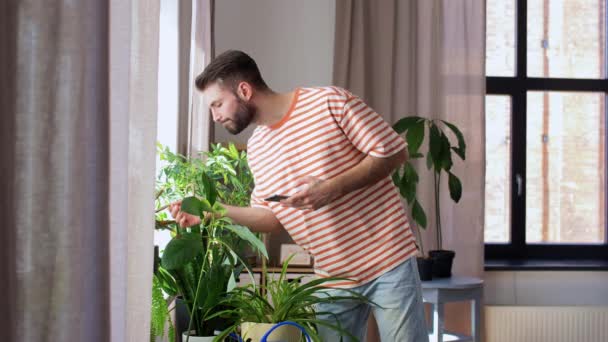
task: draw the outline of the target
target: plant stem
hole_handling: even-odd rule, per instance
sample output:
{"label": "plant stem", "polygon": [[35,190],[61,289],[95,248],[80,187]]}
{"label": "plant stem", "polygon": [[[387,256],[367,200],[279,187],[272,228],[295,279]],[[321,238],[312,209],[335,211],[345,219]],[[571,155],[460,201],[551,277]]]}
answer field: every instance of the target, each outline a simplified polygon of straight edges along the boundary
{"label": "plant stem", "polygon": [[[205,255],[203,259],[203,265],[202,265],[198,281],[194,298],[193,307],[191,318],[188,326],[187,333],[187,337],[186,342],[189,342],[190,333],[194,319],[194,312],[198,305],[197,304],[198,296],[199,294],[204,271],[208,256],[210,249],[210,245],[209,241],[211,241],[211,239],[209,239],[207,243],[207,248],[205,252]],[[201,321],[203,320],[202,316],[201,318],[200,317]]]}
{"label": "plant stem", "polygon": [[435,209],[436,223],[437,235],[436,233],[437,241],[437,249],[442,251],[442,227],[441,222],[440,201],[439,194],[440,186],[440,182],[441,174],[437,172],[434,172],[434,179],[435,201]]}
{"label": "plant stem", "polygon": [[164,210],[169,207],[170,204],[167,204],[155,210],[155,213],[157,213]]}

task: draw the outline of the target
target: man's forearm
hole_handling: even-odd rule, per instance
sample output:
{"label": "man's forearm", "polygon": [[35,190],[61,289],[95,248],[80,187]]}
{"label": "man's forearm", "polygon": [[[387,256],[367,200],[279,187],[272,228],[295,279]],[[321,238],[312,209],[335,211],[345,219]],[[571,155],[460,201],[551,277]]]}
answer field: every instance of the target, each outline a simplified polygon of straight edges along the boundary
{"label": "man's forearm", "polygon": [[380,158],[369,156],[369,155],[358,164],[340,175],[328,180],[328,186],[340,197],[358,189],[374,184],[393,173],[395,169],[406,161],[408,157],[407,147],[399,152],[387,158]]}
{"label": "man's forearm", "polygon": [[222,205],[226,210],[226,216],[233,220],[238,224],[249,227],[253,231],[262,233],[276,231],[284,228],[271,211],[266,209],[253,207],[241,207],[226,205]]}

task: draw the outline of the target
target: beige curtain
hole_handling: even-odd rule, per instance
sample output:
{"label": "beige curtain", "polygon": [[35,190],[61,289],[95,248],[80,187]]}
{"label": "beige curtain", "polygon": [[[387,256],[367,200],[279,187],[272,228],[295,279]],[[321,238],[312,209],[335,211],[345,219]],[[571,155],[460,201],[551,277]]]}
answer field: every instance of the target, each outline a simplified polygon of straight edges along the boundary
{"label": "beige curtain", "polygon": [[158,53],[160,9],[158,0],[133,0],[129,1],[111,0],[110,5],[110,35],[109,39],[110,59],[110,187],[110,233],[111,309],[111,341],[141,341],[148,338],[149,334],[153,256],[155,158],[157,98]]}
{"label": "beige curtain", "polygon": [[158,25],[158,3],[152,0],[135,0],[130,2],[93,0],[71,1],[7,1],[0,2],[0,106],[2,115],[0,134],[4,158],[0,171],[4,234],[0,242],[2,280],[0,284],[2,319],[0,325],[0,341],[140,341],[148,339],[152,266],[153,198]]}
{"label": "beige curtain", "polygon": [[208,107],[203,103],[201,92],[194,87],[194,80],[214,56],[214,20],[214,14],[215,0],[204,0],[192,1],[188,0],[179,2],[179,83],[178,140],[178,151],[183,154],[196,156],[201,151],[209,151],[209,142],[213,141],[214,126],[208,111]]}
{"label": "beige curtain", "polygon": [[[336,21],[334,75],[334,84],[348,88],[362,97],[391,123],[405,116],[416,115],[444,119],[455,123],[463,131],[467,144],[467,161],[455,163],[454,173],[462,179],[463,193],[460,203],[453,205],[446,187],[441,197],[443,236],[443,248],[457,251],[453,271],[458,275],[483,276],[483,238],[485,159],[485,132],[484,109],[485,77],[485,2],[481,0],[447,0],[417,1],[383,0],[379,1],[359,0],[336,0]],[[432,175],[422,172],[419,189],[431,228],[422,233],[426,251],[435,248]]]}

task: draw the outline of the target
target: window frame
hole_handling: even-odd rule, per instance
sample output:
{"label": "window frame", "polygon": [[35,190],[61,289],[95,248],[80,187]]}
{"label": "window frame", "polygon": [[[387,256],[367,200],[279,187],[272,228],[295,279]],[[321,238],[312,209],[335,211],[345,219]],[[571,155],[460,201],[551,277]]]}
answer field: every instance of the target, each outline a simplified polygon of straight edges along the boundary
{"label": "window frame", "polygon": [[[486,76],[486,95],[505,95],[511,97],[511,190],[511,238],[509,243],[485,243],[485,255],[486,269],[506,268],[511,269],[525,268],[525,262],[533,260],[545,260],[549,261],[562,260],[570,266],[566,268],[590,269],[578,261],[573,264],[568,261],[598,260],[602,261],[597,268],[608,269],[608,210],[605,210],[604,244],[526,244],[526,169],[527,91],[574,91],[603,92],[605,100],[604,114],[606,118],[605,122],[608,129],[608,80],[604,74],[604,79],[540,78],[527,76],[527,0],[515,0],[516,29],[515,77]],[[515,178],[518,174],[522,176],[522,193],[518,196]],[[608,40],[608,8],[605,12],[605,39]],[[605,69],[608,69],[608,42],[606,42],[607,50],[604,56]],[[604,203],[608,203],[608,194],[604,188]],[[605,148],[605,163],[608,164],[608,148]],[[536,263],[533,269],[543,269]],[[553,262],[547,269],[556,268]],[[604,173],[605,184],[608,179]],[[508,265],[504,267],[497,267],[496,265]]]}

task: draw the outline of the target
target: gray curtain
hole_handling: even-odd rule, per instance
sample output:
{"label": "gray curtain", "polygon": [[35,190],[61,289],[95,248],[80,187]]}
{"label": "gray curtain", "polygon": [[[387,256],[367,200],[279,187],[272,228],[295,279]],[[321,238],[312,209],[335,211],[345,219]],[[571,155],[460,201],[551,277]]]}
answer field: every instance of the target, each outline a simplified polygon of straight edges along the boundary
{"label": "gray curtain", "polygon": [[[417,115],[451,121],[461,128],[467,143],[467,162],[455,162],[453,172],[462,179],[463,193],[459,204],[452,203],[446,186],[441,197],[443,236],[443,248],[456,251],[454,274],[479,276],[483,275],[483,245],[485,162],[485,125],[484,106],[485,84],[485,0],[410,0],[406,1],[394,0],[336,0],[336,16],[334,83],[349,89],[363,98],[391,123],[405,116]],[[418,193],[429,218],[428,229],[422,233],[426,251],[435,248],[433,189],[432,174],[422,172]],[[417,168],[426,169],[422,162]]]}
{"label": "gray curtain", "polygon": [[125,2],[94,0],[70,1],[7,1],[0,2],[0,108],[1,112],[0,141],[4,151],[0,172],[4,228],[0,246],[1,259],[0,308],[4,313],[0,325],[0,341],[140,341],[148,336],[150,292],[152,260],[154,148],[156,100],[156,82],[158,27],[158,4],[151,0]]}

